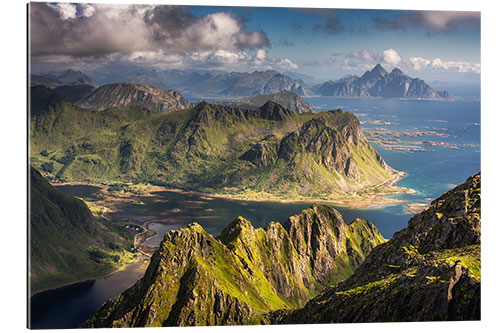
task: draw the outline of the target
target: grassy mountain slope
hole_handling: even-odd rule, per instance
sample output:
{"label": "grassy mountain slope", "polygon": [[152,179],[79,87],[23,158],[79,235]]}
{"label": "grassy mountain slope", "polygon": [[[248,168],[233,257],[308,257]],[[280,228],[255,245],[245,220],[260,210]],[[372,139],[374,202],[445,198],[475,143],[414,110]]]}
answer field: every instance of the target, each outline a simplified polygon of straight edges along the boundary
{"label": "grassy mountain slope", "polygon": [[186,228],[170,232],[165,235],[159,250],[154,254],[144,277],[134,286],[105,304],[84,326],[90,327],[112,327],[245,324],[259,323],[264,313],[272,309],[295,308],[303,304],[325,286],[349,275],[362,261],[371,249],[385,241],[375,227],[368,221],[358,220],[347,226],[338,212],[327,206],[313,206],[288,219],[283,225],[272,221],[266,228],[254,229],[250,222],[241,217],[229,224],[219,237],[214,238],[195,223]]}
{"label": "grassy mountain slope", "polygon": [[109,224],[105,224],[94,217],[83,201],[60,192],[49,184],[36,169],[30,168],[30,264],[29,272],[30,282],[30,293],[32,294],[43,289],[51,288],[78,281],[107,274],[123,264],[122,258],[133,245],[133,240]]}
{"label": "grassy mountain slope", "polygon": [[244,198],[267,197],[291,199],[296,198],[339,198],[379,190],[379,186],[396,175],[396,171],[387,166],[381,157],[367,141],[355,116],[338,110],[318,113],[296,114],[271,101],[257,109],[247,110],[203,102],[189,109],[151,115],[144,107],[111,108],[98,112],[83,109],[68,102],[52,91],[42,87],[36,87],[32,90],[31,145],[31,160],[34,166],[44,170],[44,175],[52,179],[98,182],[152,182],[176,188],[222,194],[236,195]]}
{"label": "grassy mountain slope", "polygon": [[480,173],[432,202],[429,208],[413,217],[409,222],[408,227],[395,234],[391,240],[375,248],[350,278],[313,299],[304,308],[290,312],[284,311],[273,313],[271,322],[278,323],[374,322],[389,321],[415,321],[480,320],[480,295],[481,275],[480,242],[481,225],[480,218]]}
{"label": "grassy mountain slope", "polygon": [[314,108],[306,102],[298,95],[295,93],[284,90],[277,93],[266,95],[258,95],[241,99],[229,101],[213,102],[214,103],[225,105],[229,105],[243,109],[250,108],[252,109],[262,107],[267,101],[272,101],[282,106],[287,109],[296,113],[301,113],[314,112]]}

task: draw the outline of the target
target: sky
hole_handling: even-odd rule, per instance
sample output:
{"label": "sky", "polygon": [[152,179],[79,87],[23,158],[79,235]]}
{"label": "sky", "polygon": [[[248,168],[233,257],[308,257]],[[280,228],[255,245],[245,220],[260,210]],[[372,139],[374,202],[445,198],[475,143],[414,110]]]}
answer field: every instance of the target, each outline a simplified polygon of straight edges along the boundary
{"label": "sky", "polygon": [[285,73],[298,73],[311,82],[333,80],[352,74],[360,75],[380,62],[389,72],[396,66],[409,75],[427,80],[448,82],[479,81],[481,69],[480,60],[480,12],[474,12],[291,8],[136,5],[53,3],[31,3],[29,11],[30,53],[31,72],[38,73],[72,68],[89,73],[96,72],[131,71],[143,67],[150,67],[158,70],[176,68],[248,72],[271,69]]}

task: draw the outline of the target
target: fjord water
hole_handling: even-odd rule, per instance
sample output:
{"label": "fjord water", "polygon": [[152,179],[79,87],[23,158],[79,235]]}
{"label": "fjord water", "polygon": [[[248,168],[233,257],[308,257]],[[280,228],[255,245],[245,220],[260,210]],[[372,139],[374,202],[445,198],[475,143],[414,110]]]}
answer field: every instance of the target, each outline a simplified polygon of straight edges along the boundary
{"label": "fjord water", "polygon": [[[357,115],[364,129],[384,127],[388,130],[401,131],[433,131],[445,135],[441,136],[401,137],[402,141],[439,141],[459,148],[427,147],[428,151],[409,152],[393,150],[374,145],[389,165],[408,174],[398,185],[415,189],[416,194],[396,196],[414,203],[426,203],[425,199],[434,199],[472,175],[480,171],[480,102],[460,102],[341,99],[313,97],[304,99],[318,110],[328,110],[340,107]],[[290,216],[298,213],[313,203],[256,202],[211,198],[200,194],[160,191],[151,196],[135,196],[136,203],[123,203],[118,206],[119,210],[111,215],[118,218],[129,218],[141,223],[149,223],[149,227],[158,233],[147,241],[145,245],[156,246],[160,243],[164,233],[185,226],[194,221],[200,223],[206,231],[216,236],[223,230],[226,225],[240,215],[250,220],[255,227],[261,227],[272,221],[283,222]],[[142,275],[134,265],[106,279],[99,279],[94,283],[45,292],[32,303],[32,328],[77,328],[85,319],[93,314],[104,301],[117,295],[137,281]],[[402,204],[382,206],[373,206],[362,209],[354,209],[334,206],[341,212],[347,224],[357,217],[372,221],[385,238],[390,238],[397,231],[405,227],[411,215]],[[91,197],[99,190],[93,186],[74,185],[57,187],[61,191],[81,197]],[[378,120],[384,125],[372,123]]]}

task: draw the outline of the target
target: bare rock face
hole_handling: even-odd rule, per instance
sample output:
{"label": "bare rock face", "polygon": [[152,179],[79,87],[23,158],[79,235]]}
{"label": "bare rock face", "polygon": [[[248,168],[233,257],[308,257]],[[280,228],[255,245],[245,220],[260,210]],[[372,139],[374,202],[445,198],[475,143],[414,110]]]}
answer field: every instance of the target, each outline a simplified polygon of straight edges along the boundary
{"label": "bare rock face", "polygon": [[352,158],[348,158],[347,163],[346,161],[345,173],[349,179],[350,179],[356,182],[359,181],[360,175],[356,164]]}
{"label": "bare rock face", "polygon": [[157,87],[128,83],[116,83],[102,86],[97,89],[78,103],[79,106],[90,109],[101,111],[112,107],[119,108],[134,106],[139,106],[145,108],[151,113],[160,113],[192,107],[191,103],[187,100],[178,92],[171,90],[165,91]]}
{"label": "bare rock face", "polygon": [[406,228],[394,235],[393,239],[375,248],[351,277],[323,293],[309,302],[302,308],[291,312],[279,311],[268,315],[269,322],[276,323],[376,322],[387,321],[415,321],[480,320],[480,287],[481,283],[480,236],[480,174],[477,174],[431,203],[429,208],[413,217]]}
{"label": "bare rock face", "polygon": [[283,223],[271,222],[264,228],[254,229],[250,222],[240,217],[231,222],[217,239],[206,233],[200,225],[193,223],[189,227],[166,234],[160,248],[153,256],[144,277],[131,288],[103,305],[94,316],[85,323],[84,327],[110,327],[257,324],[266,312],[279,309],[289,309],[304,305],[312,295],[329,284],[345,278],[357,267],[373,248],[385,241],[375,227],[368,221],[357,220],[348,227],[338,212],[330,207],[314,205]]}

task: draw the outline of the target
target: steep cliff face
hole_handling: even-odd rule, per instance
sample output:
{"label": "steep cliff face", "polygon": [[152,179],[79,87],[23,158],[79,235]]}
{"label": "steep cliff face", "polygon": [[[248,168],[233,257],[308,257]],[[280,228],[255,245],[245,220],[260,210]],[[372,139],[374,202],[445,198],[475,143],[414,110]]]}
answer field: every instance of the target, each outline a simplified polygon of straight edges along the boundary
{"label": "steep cliff face", "polygon": [[[283,186],[287,186],[291,190],[295,190],[301,195],[325,189],[331,193],[338,191],[352,192],[361,189],[369,184],[382,183],[385,175],[397,173],[385,164],[380,156],[368,143],[356,118],[339,110],[319,113],[296,129],[285,133],[280,137],[273,135],[266,136],[255,144],[239,158],[252,164],[242,166],[234,175],[236,182],[245,179],[250,184],[253,179],[250,175],[254,166],[262,168],[259,180],[266,185],[266,190],[282,191]],[[300,189],[286,184],[292,181],[300,185]]]}
{"label": "steep cliff face", "polygon": [[250,222],[240,217],[229,224],[219,237],[214,238],[195,223],[186,228],[166,234],[160,248],[154,255],[144,277],[133,287],[108,302],[86,323],[85,327],[111,327],[201,325],[253,324],[259,323],[265,313],[270,310],[294,308],[303,304],[329,283],[345,278],[355,269],[372,248],[385,241],[371,222],[358,220],[347,226],[338,212],[328,206],[312,206],[282,224],[273,222],[264,228],[254,229]]}
{"label": "steep cliff face", "polygon": [[433,201],[428,209],[414,216],[409,222],[408,227],[395,234],[391,240],[375,248],[351,277],[312,300],[301,309],[290,312],[282,311],[273,313],[270,317],[273,323],[371,322],[390,321],[407,321],[480,320],[480,283],[481,279],[480,240],[480,174],[469,178],[466,182]]}
{"label": "steep cliff face", "polygon": [[132,106],[140,106],[146,109],[151,113],[161,113],[191,107],[191,103],[176,91],[171,90],[165,91],[157,87],[128,83],[116,83],[102,86],[77,103],[82,107],[94,110],[101,111],[112,107],[117,108],[122,108]]}

